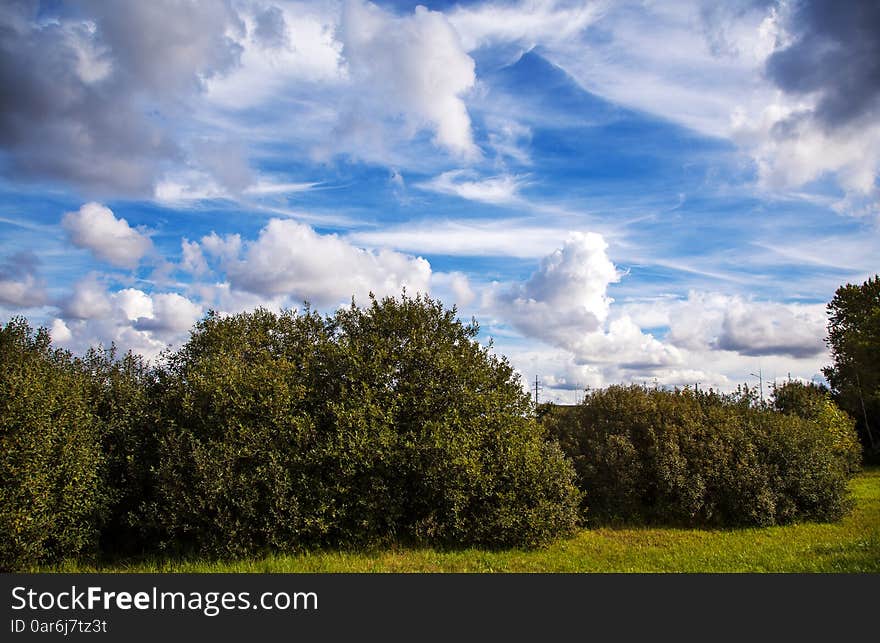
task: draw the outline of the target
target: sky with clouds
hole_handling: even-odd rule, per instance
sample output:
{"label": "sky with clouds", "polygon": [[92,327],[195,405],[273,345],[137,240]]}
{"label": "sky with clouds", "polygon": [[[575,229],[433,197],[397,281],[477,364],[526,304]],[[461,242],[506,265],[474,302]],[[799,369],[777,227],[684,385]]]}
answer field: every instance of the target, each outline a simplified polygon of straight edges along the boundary
{"label": "sky with clouds", "polygon": [[76,351],[110,341],[152,358],[185,340],[191,325],[209,309],[225,312],[311,305],[325,312],[370,295],[427,292],[481,323],[480,339],[509,357],[526,382],[541,378],[544,398],[569,403],[585,388],[630,381],[730,389],[755,377],[817,379],[829,358],[824,342],[827,303],[840,283],[860,283],[880,268],[880,7],[875,1],[628,1],[408,2],[244,0],[10,1],[0,6],[0,323],[18,314],[50,329],[55,342]]}

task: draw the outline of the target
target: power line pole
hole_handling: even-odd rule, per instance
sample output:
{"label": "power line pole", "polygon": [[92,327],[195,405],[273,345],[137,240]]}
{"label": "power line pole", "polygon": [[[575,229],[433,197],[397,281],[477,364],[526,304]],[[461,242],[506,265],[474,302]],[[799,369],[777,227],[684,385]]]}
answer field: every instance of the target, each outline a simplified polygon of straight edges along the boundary
{"label": "power line pole", "polygon": [[759,386],[760,400],[762,407],[764,402],[763,393],[763,382],[762,371],[759,366],[759,374],[751,373],[751,376],[759,378]]}

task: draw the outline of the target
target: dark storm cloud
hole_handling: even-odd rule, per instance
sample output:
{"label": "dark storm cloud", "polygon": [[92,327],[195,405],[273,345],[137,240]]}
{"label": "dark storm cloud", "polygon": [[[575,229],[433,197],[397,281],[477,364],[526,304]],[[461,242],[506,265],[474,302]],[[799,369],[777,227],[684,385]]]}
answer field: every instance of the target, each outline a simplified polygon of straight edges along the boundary
{"label": "dark storm cloud", "polygon": [[805,94],[817,92],[821,95],[814,115],[822,125],[832,128],[880,115],[880,3],[876,0],[805,0],[796,4],[789,27],[795,38],[791,45],[774,53],[768,60],[766,69],[769,77],[784,91],[795,94]]}
{"label": "dark storm cloud", "polygon": [[163,166],[183,159],[172,124],[185,109],[187,101],[199,90],[204,79],[232,68],[237,63],[241,47],[225,35],[229,31],[243,30],[241,21],[228,4],[219,2],[195,3],[170,1],[81,2],[69,7],[60,3],[49,16],[34,3],[3,4],[0,11],[0,166],[4,174],[35,180],[60,180],[92,192],[147,194]]}

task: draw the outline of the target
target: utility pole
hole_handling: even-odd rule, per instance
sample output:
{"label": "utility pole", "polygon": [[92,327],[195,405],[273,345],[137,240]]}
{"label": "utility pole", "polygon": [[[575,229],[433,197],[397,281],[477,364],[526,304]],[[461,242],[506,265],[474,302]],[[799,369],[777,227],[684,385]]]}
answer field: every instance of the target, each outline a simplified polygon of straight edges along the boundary
{"label": "utility pole", "polygon": [[535,405],[536,409],[537,409],[539,401],[538,394],[539,396],[539,384],[538,375],[536,375],[535,378],[534,392],[535,398]]}
{"label": "utility pole", "polygon": [[764,402],[763,393],[763,384],[762,371],[759,366],[759,374],[751,373],[751,376],[759,378],[759,386],[760,400],[762,407]]}

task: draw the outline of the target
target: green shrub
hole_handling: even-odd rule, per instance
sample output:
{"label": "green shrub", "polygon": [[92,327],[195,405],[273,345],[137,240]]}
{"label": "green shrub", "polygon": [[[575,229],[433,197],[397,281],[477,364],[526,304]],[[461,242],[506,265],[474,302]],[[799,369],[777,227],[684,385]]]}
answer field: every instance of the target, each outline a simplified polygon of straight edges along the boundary
{"label": "green shrub", "polygon": [[858,447],[851,423],[847,424],[829,407],[821,406],[821,413],[810,419],[754,407],[747,392],[730,396],[684,390],[676,391],[614,386],[590,393],[578,407],[554,414],[546,423],[575,464],[580,488],[589,496],[591,521],[601,523],[617,521],[698,525],[772,525],[805,519],[826,520],[839,518],[848,508],[847,483],[853,468],[852,455]]}
{"label": "green shrub", "polygon": [[155,428],[151,412],[151,389],[152,375],[148,364],[141,356],[128,352],[121,358],[117,357],[115,345],[107,349],[101,347],[89,349],[83,358],[75,361],[86,378],[90,409],[96,419],[104,460],[101,484],[107,499],[107,505],[101,528],[100,547],[103,552],[126,553],[131,554],[149,548],[152,534],[146,533],[143,528],[142,507],[151,495],[151,468],[156,462]]}
{"label": "green shrub", "polygon": [[[342,427],[358,417],[357,426],[372,426],[384,450],[373,463],[375,439],[362,444],[364,470],[355,474],[352,484],[367,470],[370,482],[382,490],[383,507],[366,507],[350,516],[347,538],[359,533],[363,525],[373,525],[377,536],[390,531],[396,537],[443,544],[534,545],[572,530],[576,524],[578,499],[571,468],[554,444],[547,444],[533,420],[530,401],[509,363],[474,341],[479,329],[475,322],[465,325],[456,320],[455,312],[426,297],[374,300],[369,307],[341,309],[332,320],[339,351],[337,382],[343,383],[326,423]],[[394,517],[390,524],[374,524],[375,518]],[[342,470],[335,475],[345,480],[352,473]]]}
{"label": "green shrub", "polygon": [[50,337],[44,328],[34,332],[23,319],[16,318],[0,329],[0,569],[13,570],[93,551],[104,503],[100,482],[102,459],[97,425],[90,409],[86,380],[67,352],[52,349]]}
{"label": "green shrub", "polygon": [[833,401],[830,391],[826,387],[814,384],[790,381],[774,388],[773,407],[786,415],[794,415],[814,422],[827,431],[835,452],[842,460],[849,471],[854,473],[861,468],[862,454],[855,421]]}
{"label": "green shrub", "polygon": [[816,406],[829,398],[829,390],[824,386],[810,382],[806,383],[795,380],[791,380],[778,385],[773,386],[772,407],[779,412],[790,415],[795,415],[809,419],[813,417]]}
{"label": "green shrub", "polygon": [[239,555],[267,548],[290,550],[306,546],[367,544],[406,540],[446,545],[477,544],[537,544],[571,530],[576,523],[578,498],[572,469],[556,446],[546,442],[531,418],[529,401],[511,367],[475,342],[476,324],[463,325],[437,301],[403,296],[342,309],[325,320],[313,312],[274,314],[264,310],[223,318],[211,314],[197,326],[189,342],[170,358],[159,374],[161,430],[153,516],[171,544],[224,555]]}
{"label": "green shrub", "polygon": [[216,554],[239,555],[267,548],[289,549],[301,542],[319,542],[333,507],[323,506],[323,490],[310,484],[319,472],[318,441],[310,415],[315,405],[322,404],[319,372],[323,364],[319,357],[326,341],[322,319],[314,314],[274,313],[261,310],[224,318],[212,313],[197,325],[188,343],[171,355],[157,373],[156,398],[158,457],[154,478],[154,497],[147,509],[167,546]]}

